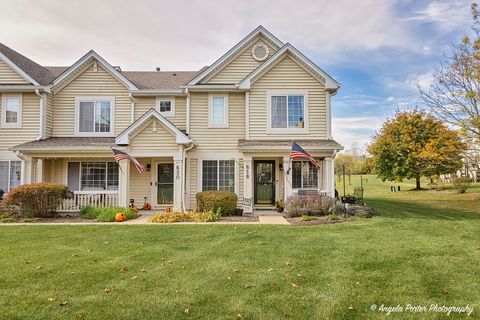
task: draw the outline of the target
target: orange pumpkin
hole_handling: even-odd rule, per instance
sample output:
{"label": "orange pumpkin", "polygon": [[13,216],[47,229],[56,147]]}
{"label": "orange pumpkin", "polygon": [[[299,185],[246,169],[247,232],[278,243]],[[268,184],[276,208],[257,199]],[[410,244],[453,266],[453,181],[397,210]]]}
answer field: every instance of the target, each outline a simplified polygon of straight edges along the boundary
{"label": "orange pumpkin", "polygon": [[122,222],[126,220],[126,217],[124,213],[117,213],[115,217],[115,220],[118,222]]}
{"label": "orange pumpkin", "polygon": [[171,213],[173,211],[172,208],[173,207],[166,207],[165,209],[165,213]]}
{"label": "orange pumpkin", "polygon": [[145,203],[143,207],[143,210],[151,210],[152,208],[150,204],[151,203]]}

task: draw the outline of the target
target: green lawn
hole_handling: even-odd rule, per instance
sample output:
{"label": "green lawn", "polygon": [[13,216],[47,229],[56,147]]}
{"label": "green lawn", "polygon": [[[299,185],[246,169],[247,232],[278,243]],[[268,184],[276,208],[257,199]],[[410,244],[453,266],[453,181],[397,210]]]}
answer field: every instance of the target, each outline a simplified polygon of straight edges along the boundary
{"label": "green lawn", "polygon": [[[238,313],[245,319],[384,319],[387,314],[369,310],[372,304],[391,306],[412,304],[429,306],[433,303],[451,306],[473,305],[474,311],[470,319],[480,319],[480,186],[471,189],[477,193],[457,194],[452,191],[405,191],[390,194],[389,187],[370,176],[365,184],[367,202],[377,210],[374,218],[339,224],[308,227],[251,225],[151,225],[141,226],[115,225],[69,226],[1,226],[0,231],[0,319],[236,319]],[[448,319],[443,313],[404,313],[390,315],[391,319]],[[410,189],[414,184],[402,183],[402,190]],[[350,188],[360,183],[358,177],[353,178]],[[468,318],[464,315],[451,314],[449,318]]]}

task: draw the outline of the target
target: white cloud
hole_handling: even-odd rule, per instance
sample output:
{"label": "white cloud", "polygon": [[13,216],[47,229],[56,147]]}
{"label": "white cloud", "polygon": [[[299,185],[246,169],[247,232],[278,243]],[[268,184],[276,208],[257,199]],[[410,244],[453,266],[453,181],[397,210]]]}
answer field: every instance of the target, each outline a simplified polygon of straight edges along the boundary
{"label": "white cloud", "polygon": [[380,116],[376,117],[368,116],[361,116],[359,117],[349,117],[333,118],[332,121],[333,136],[335,140],[341,144],[347,149],[354,143],[358,143],[358,146],[365,151],[371,139],[381,127],[387,116]]}
{"label": "white cloud", "polygon": [[418,21],[426,23],[435,23],[438,28],[446,31],[450,31],[464,25],[465,21],[469,19],[469,1],[451,1],[444,0],[440,1],[434,1],[429,3],[424,7],[416,10],[412,16],[405,20]]}
{"label": "white cloud", "polygon": [[90,49],[96,50],[113,64],[120,65],[125,69],[144,69],[153,70],[157,65],[166,70],[198,68],[211,63],[260,23],[285,42],[290,42],[318,58],[321,66],[347,59],[351,52],[369,51],[384,47],[415,49],[415,35],[406,28],[406,23],[396,18],[393,2],[387,1],[365,0],[354,3],[348,0],[329,1],[325,0],[305,0],[301,4],[288,0],[271,1],[265,0],[238,1],[234,0],[203,1],[199,0],[156,1],[152,0],[132,3],[126,0],[87,0],[75,2],[60,0],[31,1],[20,0],[3,2],[0,14],[0,28],[3,42],[44,65],[70,65]]}

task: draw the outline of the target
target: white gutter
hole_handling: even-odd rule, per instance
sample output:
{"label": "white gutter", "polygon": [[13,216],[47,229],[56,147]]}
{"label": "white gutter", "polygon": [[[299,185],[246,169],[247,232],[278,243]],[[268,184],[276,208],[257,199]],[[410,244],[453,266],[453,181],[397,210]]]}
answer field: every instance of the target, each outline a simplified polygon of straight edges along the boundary
{"label": "white gutter", "polygon": [[23,85],[0,85],[0,91],[18,92],[19,91],[26,91],[45,90],[43,91],[49,92],[48,87],[41,86]]}
{"label": "white gutter", "polygon": [[196,146],[196,142],[191,141],[191,145],[188,147],[183,149],[182,152],[182,173],[183,177],[181,185],[181,196],[182,212],[186,212],[185,197],[185,193],[186,169],[186,152],[192,149]]}
{"label": "white gutter", "polygon": [[129,91],[132,95],[137,96],[183,96],[185,95],[183,91],[181,90],[167,90],[147,89],[140,89],[142,90],[134,91]]}
{"label": "white gutter", "polygon": [[35,89],[35,94],[40,98],[39,109],[39,133],[36,139],[39,140],[44,139],[46,136],[46,120],[45,95],[40,93],[39,89]]}
{"label": "white gutter", "polygon": [[190,93],[188,90],[188,88],[185,89],[186,97],[186,134],[188,135],[190,131]]}

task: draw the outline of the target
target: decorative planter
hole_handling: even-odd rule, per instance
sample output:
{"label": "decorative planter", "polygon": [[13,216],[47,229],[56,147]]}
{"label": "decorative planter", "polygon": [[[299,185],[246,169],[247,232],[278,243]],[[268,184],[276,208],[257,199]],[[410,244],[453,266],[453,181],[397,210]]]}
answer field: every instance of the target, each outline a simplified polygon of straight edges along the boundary
{"label": "decorative planter", "polygon": [[277,206],[276,209],[277,212],[282,213],[284,210],[284,208],[282,207]]}

